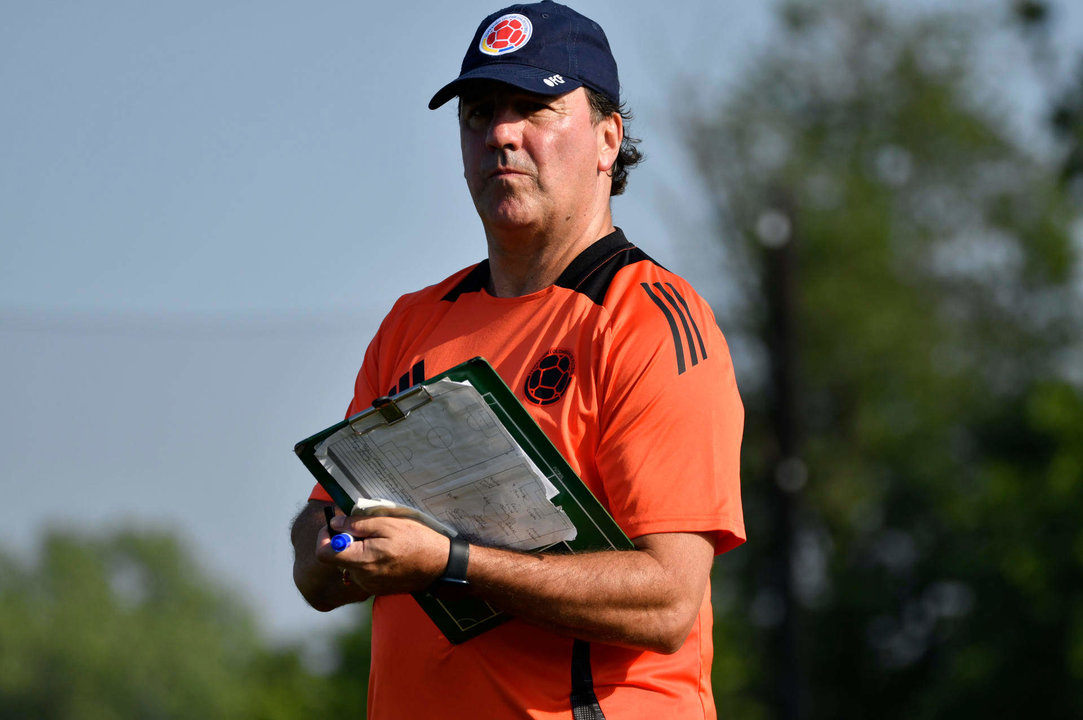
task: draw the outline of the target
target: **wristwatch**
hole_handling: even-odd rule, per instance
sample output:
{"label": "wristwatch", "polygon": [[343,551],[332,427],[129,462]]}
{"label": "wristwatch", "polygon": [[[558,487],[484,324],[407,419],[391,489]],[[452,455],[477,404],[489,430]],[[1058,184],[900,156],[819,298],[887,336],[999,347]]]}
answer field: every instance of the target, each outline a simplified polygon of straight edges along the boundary
{"label": "wristwatch", "polygon": [[431,593],[444,597],[465,595],[469,588],[467,573],[469,557],[469,543],[460,537],[450,538],[449,556],[446,567],[442,576],[436,580],[430,588]]}

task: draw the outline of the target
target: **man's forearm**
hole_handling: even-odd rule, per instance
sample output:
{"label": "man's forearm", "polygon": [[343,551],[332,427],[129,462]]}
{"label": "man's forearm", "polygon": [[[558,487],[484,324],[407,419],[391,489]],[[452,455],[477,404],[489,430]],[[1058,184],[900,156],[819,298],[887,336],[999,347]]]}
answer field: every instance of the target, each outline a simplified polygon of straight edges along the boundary
{"label": "man's forearm", "polygon": [[637,550],[573,555],[532,555],[472,546],[468,578],[478,596],[524,620],[584,639],[665,652],[675,652],[685,640],[699,611],[713,559],[713,545],[710,536],[686,533],[649,535],[637,539]]}

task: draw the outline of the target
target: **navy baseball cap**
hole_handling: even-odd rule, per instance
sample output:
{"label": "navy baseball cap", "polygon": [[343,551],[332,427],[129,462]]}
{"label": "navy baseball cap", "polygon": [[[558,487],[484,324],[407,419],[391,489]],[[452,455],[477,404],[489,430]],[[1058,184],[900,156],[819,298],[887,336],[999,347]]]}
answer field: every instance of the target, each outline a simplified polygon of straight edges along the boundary
{"label": "navy baseball cap", "polygon": [[568,7],[549,0],[534,3],[513,5],[489,15],[480,24],[462,62],[460,75],[437,92],[429,102],[429,109],[436,109],[458,94],[465,83],[474,80],[492,80],[506,83],[537,94],[558,95],[585,85],[619,104],[619,83],[617,67],[604,32],[598,24]]}

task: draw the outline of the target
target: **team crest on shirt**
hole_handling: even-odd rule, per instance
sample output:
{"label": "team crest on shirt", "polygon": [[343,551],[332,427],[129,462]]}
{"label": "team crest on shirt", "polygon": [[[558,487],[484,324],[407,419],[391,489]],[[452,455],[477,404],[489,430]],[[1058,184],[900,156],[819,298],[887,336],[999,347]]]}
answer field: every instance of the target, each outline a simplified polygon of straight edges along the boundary
{"label": "team crest on shirt", "polygon": [[482,33],[479,45],[479,51],[489,55],[500,55],[515,52],[524,46],[529,40],[532,34],[532,22],[522,14],[507,14],[498,18]]}
{"label": "team crest on shirt", "polygon": [[556,402],[564,395],[570,384],[575,366],[574,357],[570,351],[563,349],[552,349],[539,359],[525,381],[524,390],[527,400],[538,405],[548,405]]}

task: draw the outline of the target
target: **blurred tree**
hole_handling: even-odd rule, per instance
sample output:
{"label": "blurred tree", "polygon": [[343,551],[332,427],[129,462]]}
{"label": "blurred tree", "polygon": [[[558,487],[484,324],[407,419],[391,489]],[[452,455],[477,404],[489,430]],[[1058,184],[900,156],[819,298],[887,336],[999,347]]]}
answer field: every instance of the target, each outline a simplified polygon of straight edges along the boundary
{"label": "blurred tree", "polygon": [[966,717],[1006,716],[1083,717],[1083,415],[1079,251],[1070,234],[1079,217],[1057,166],[1011,141],[1003,103],[972,82],[972,41],[991,26],[977,17],[942,12],[904,21],[871,4],[831,0],[781,5],[784,37],[755,61],[739,87],[715,107],[702,103],[687,114],[688,139],[726,251],[726,285],[738,288],[719,315],[732,344],[748,412],[743,471],[750,543],[717,562],[715,686],[720,716],[737,718]]}
{"label": "blurred tree", "polygon": [[1064,80],[1058,72],[1057,59],[1053,54],[1051,41],[1053,25],[1061,21],[1059,9],[1044,0],[1011,0],[1012,17],[1030,47],[1036,75],[1051,87],[1046,91],[1051,95],[1049,116],[1055,139],[1059,146],[1062,182],[1066,185],[1078,204],[1083,204],[1083,52],[1079,52],[1074,64],[1079,66],[1074,76]]}
{"label": "blurred tree", "polygon": [[1083,56],[1081,56],[1078,70],[1074,79],[1074,83],[1063,91],[1052,112],[1052,123],[1057,139],[1061,143],[1063,156],[1061,178],[1078,204],[1083,205]]}
{"label": "blurred tree", "polygon": [[297,648],[271,647],[259,635],[248,610],[199,572],[174,539],[162,534],[118,532],[106,537],[52,533],[44,540],[36,566],[28,569],[0,551],[0,718],[46,720],[109,720],[125,718],[244,718],[278,720],[336,715],[363,716],[367,667],[346,684],[344,658],[335,658],[331,675],[318,675],[305,667]]}

